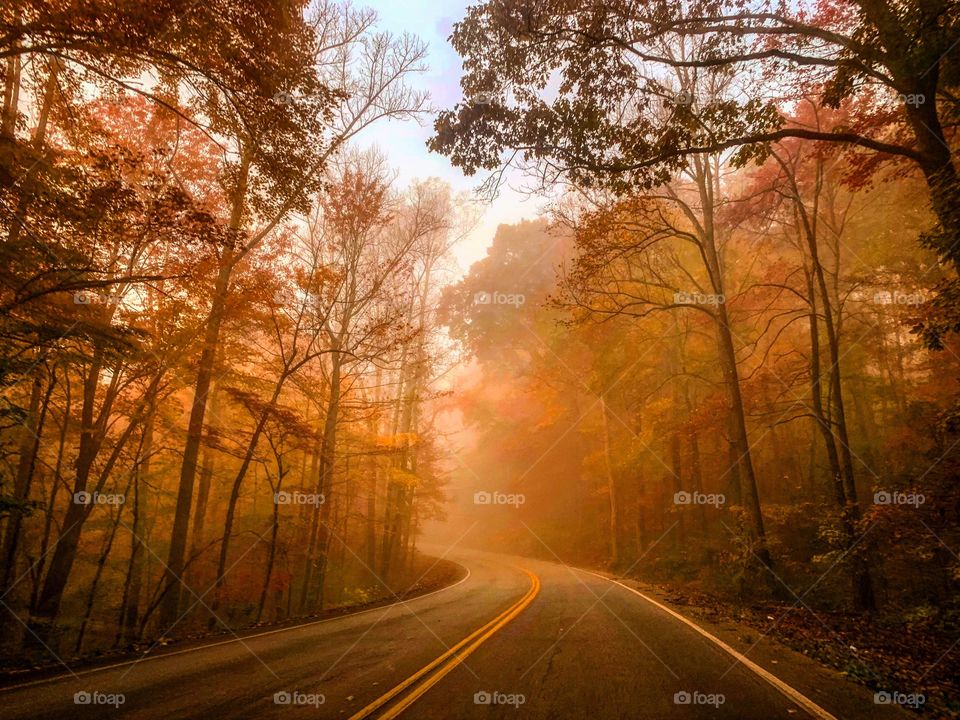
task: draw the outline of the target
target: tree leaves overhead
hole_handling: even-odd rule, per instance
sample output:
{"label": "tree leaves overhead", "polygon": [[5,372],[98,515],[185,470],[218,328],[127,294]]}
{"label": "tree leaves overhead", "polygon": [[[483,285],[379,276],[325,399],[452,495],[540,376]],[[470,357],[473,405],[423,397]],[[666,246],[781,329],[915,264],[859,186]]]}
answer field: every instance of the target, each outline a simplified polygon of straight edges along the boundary
{"label": "tree leaves overhead", "polygon": [[[951,89],[957,61],[960,30],[956,2],[908,3],[888,7],[885,3],[831,2],[795,7],[787,4],[717,0],[690,2],[566,2],[562,0],[492,0],[471,7],[449,39],[464,59],[463,102],[438,116],[430,146],[470,173],[495,169],[518,153],[547,181],[564,172],[577,183],[607,187],[622,192],[665,182],[689,154],[738,149],[737,162],[763,157],[760,145],[800,129],[786,123],[785,107],[803,90],[818,89],[827,104],[838,106],[872,88],[884,91],[883,103],[897,103],[900,95],[927,90],[932,107],[938,88]],[[862,145],[885,152],[911,156],[917,148],[890,142],[870,123],[872,108],[865,107],[851,126],[817,130],[817,139]],[[945,94],[942,112],[952,114],[955,103]]]}

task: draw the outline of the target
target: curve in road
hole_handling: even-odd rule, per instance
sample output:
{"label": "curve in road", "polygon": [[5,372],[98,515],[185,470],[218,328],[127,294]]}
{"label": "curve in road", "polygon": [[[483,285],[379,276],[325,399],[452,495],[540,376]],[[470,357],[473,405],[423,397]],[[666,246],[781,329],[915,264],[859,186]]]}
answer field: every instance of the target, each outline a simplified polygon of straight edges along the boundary
{"label": "curve in road", "polygon": [[451,587],[389,606],[161,655],[139,662],[123,663],[0,690],[0,718],[42,720],[81,718],[193,719],[299,718],[448,720],[535,719],[665,720],[699,718],[766,720],[803,717],[884,720],[909,717],[899,708],[874,704],[870,692],[796,654],[782,654],[775,677],[751,651],[752,662],[698,625],[634,589],[597,574],[542,560],[456,549],[447,556],[470,569],[466,578]]}

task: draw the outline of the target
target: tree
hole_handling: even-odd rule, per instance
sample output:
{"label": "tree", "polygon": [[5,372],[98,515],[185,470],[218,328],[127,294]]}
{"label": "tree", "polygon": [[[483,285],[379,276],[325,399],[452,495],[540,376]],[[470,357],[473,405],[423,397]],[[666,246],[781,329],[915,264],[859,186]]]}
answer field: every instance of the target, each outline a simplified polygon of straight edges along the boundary
{"label": "tree", "polygon": [[[960,186],[949,140],[957,112],[956,89],[960,54],[960,4],[952,0],[808,2],[789,7],[769,2],[699,1],[688,3],[587,2],[574,5],[561,1],[491,0],[472,7],[450,39],[463,58],[465,102],[439,115],[430,146],[470,173],[517,161],[534,170],[545,184],[564,177],[585,187],[604,187],[621,194],[660,186],[696,156],[726,153],[737,166],[768,155],[770,143],[787,138],[838,144],[856,151],[865,171],[882,160],[895,159],[923,172],[939,227],[921,240],[960,271]],[[798,90],[819,92],[825,106],[849,108],[849,122],[828,127],[812,127],[796,121],[787,108]],[[927,321],[927,339],[935,346],[942,331],[959,328],[960,306],[955,302],[957,279],[941,285],[941,315]],[[726,79],[727,92],[702,94],[703,83],[674,83],[678,71],[690,78]]]}
{"label": "tree", "polygon": [[[223,315],[235,265],[262,242],[292,210],[305,209],[306,199],[322,179],[322,172],[333,154],[370,123],[387,118],[404,118],[420,112],[426,99],[405,86],[406,76],[419,70],[425,48],[409,36],[397,38],[370,30],[375,15],[333,5],[321,5],[309,22],[315,33],[309,42],[299,45],[304,55],[282,69],[292,80],[279,85],[259,123],[248,123],[243,114],[225,112],[216,129],[233,137],[238,160],[224,168],[231,204],[229,227],[235,238],[224,250],[206,326],[203,351],[198,368],[167,565],[167,585],[161,621],[174,624],[178,617],[181,580],[203,425]],[[216,110],[232,109],[232,98],[220,96],[215,86],[206,101]],[[260,223],[254,227],[246,226],[251,220]]]}

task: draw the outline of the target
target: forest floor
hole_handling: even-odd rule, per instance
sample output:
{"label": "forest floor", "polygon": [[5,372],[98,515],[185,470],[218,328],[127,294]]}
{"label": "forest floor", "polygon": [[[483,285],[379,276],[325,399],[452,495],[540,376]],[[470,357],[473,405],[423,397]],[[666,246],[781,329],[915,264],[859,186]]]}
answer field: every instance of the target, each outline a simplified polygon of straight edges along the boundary
{"label": "forest floor", "polygon": [[761,649],[762,644],[780,643],[877,692],[899,692],[908,695],[922,693],[925,701],[916,709],[923,717],[960,718],[960,637],[930,621],[906,622],[900,618],[821,611],[788,602],[767,602],[743,605],[681,584],[647,583],[627,578],[627,583],[661,603],[674,609],[716,635],[742,653],[748,653],[755,659],[770,654]]}
{"label": "forest floor", "polygon": [[265,622],[227,629],[190,632],[176,637],[131,644],[124,647],[90,651],[77,655],[61,654],[63,662],[53,659],[37,662],[25,662],[24,656],[13,653],[0,658],[0,687],[64,673],[64,663],[73,671],[154,655],[206,645],[213,641],[235,638],[241,639],[261,632],[306,624],[385,606],[410,599],[441,589],[458,581],[466,575],[465,569],[457,563],[418,554],[410,571],[391,588],[379,587],[376,595],[366,602],[336,604],[314,613],[273,622]]}

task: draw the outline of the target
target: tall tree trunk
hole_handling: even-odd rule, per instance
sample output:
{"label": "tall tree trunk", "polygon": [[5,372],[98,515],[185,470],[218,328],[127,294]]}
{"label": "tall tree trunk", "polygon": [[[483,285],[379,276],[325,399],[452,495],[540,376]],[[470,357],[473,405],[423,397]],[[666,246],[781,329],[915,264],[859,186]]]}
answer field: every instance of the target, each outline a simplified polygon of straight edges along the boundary
{"label": "tall tree trunk", "polygon": [[[96,598],[96,593],[120,523],[123,509],[122,503],[117,509],[117,515],[111,526],[110,530],[98,558],[95,573],[90,585],[85,605],[84,612],[75,646],[75,653],[81,654],[86,632],[93,610]],[[130,485],[128,482],[127,493]]]}
{"label": "tall tree trunk", "polygon": [[[909,83],[916,86],[903,91],[927,97],[927,102],[907,105],[905,111],[908,123],[913,131],[921,157],[918,163],[929,188],[931,205],[942,231],[923,235],[920,241],[933,249],[946,261],[952,264],[956,273],[960,275],[960,179],[954,164],[953,151],[937,112],[938,103],[934,101],[938,94],[937,81],[939,73],[928,70],[919,78],[908,78]],[[899,32],[898,22],[890,31]]]}
{"label": "tall tree trunk", "polygon": [[[688,441],[689,445],[690,459],[690,471],[693,489],[694,493],[703,493],[702,470],[699,442],[699,436],[697,430],[691,430]],[[706,511],[703,504],[698,504],[696,509],[698,530],[701,538],[705,538],[707,534]]]}
{"label": "tall tree trunk", "polygon": [[[57,80],[60,68],[60,60],[55,58],[50,61],[50,66],[44,90],[32,143],[35,152],[40,153],[45,146],[49,120],[56,94],[59,92]],[[24,222],[33,199],[33,178],[39,170],[38,164],[34,163],[29,168],[20,182],[20,189],[16,212],[13,215],[8,236],[8,241],[11,246],[15,247],[25,226]],[[19,69],[17,75],[19,81]]]}
{"label": "tall tree trunk", "polygon": [[[196,498],[196,504],[190,536],[190,557],[195,556],[204,542],[204,532],[213,471],[213,462],[214,450],[210,447],[209,442],[203,446]],[[220,395],[218,391],[217,383],[213,383],[211,394],[211,412],[215,421],[220,413]]]}
{"label": "tall tree trunk", "polygon": [[[215,284],[211,307],[207,320],[195,386],[182,462],[165,576],[166,589],[160,610],[161,631],[164,635],[178,621],[188,532],[194,488],[208,397],[212,381],[221,328],[225,313],[236,253],[229,247],[224,250]],[[229,229],[236,233],[240,232],[245,204],[246,188],[250,167],[250,156],[244,151],[238,171],[239,179],[233,200]]]}
{"label": "tall tree trunk", "polygon": [[401,475],[400,479],[389,478],[387,482],[387,501],[385,506],[384,527],[380,568],[380,578],[387,582],[396,562],[402,533],[404,512],[409,501],[407,481],[414,471],[415,459],[411,441],[413,425],[414,407],[416,400],[418,371],[416,367],[418,362],[415,358],[408,369],[409,377],[403,385],[405,393],[399,401],[402,409],[398,420],[400,425],[394,429],[394,438],[399,437],[401,445],[396,465]]}
{"label": "tall tree trunk", "polygon": [[365,528],[366,532],[365,540],[366,546],[366,563],[371,573],[376,566],[377,557],[376,550],[377,543],[376,524],[376,497],[378,490],[379,468],[374,457],[369,481],[366,508]]}
{"label": "tall tree trunk", "polygon": [[[351,481],[350,462],[350,456],[346,455],[344,468],[345,492],[338,495],[337,512],[332,524],[337,527],[336,540],[336,558],[334,563],[327,561],[327,567],[333,567],[337,568],[335,594],[326,590],[327,583],[321,589],[321,600],[325,602],[327,597],[334,596],[336,605],[342,603],[346,584],[347,558],[347,543],[350,536],[350,521],[353,507],[356,501],[356,485]],[[334,555],[328,547],[328,555]],[[328,578],[332,575],[328,570]],[[332,540],[329,547],[333,547]]]}
{"label": "tall tree trunk", "polygon": [[332,485],[340,404],[342,361],[341,353],[335,348],[332,354],[329,395],[319,453],[316,492],[324,496],[323,504],[311,506],[311,523],[308,535],[308,547],[303,572],[303,582],[301,587],[300,606],[301,612],[305,612],[311,603],[311,598],[316,597],[313,591],[314,577],[321,584],[326,556],[318,557],[318,547],[323,551],[329,536],[329,522],[332,499]]}
{"label": "tall tree trunk", "polygon": [[815,423],[821,435],[828,459],[831,476],[831,485],[835,500],[841,508],[845,507],[846,501],[839,455],[837,451],[830,419],[825,412],[823,403],[821,347],[816,296],[811,272],[805,270],[806,274],[810,311],[808,320],[810,340],[810,370],[811,402]]}
{"label": "tall tree trunk", "polygon": [[405,510],[405,514],[403,532],[403,539],[401,545],[401,557],[399,565],[401,572],[406,572],[412,568],[412,554],[415,543],[417,525],[416,522],[416,501],[417,499],[416,488],[413,488],[408,494],[408,502]]}
{"label": "tall tree trunk", "polygon": [[76,501],[78,493],[86,492],[93,462],[97,454],[101,440],[101,430],[94,424],[94,412],[98,388],[103,362],[103,351],[98,346],[94,352],[89,371],[84,383],[79,450],[76,462],[73,490],[45,579],[30,624],[33,636],[46,646],[55,645],[54,633],[55,621],[59,612],[61,600],[75,559],[83,524],[88,516],[91,506],[82,504]]}
{"label": "tall tree trunk", "polygon": [[609,409],[605,397],[601,395],[601,409],[604,438],[604,450],[609,499],[609,521],[608,525],[610,552],[610,562],[612,567],[616,567],[619,562],[619,530],[618,507],[618,493],[613,464],[611,444],[611,433],[609,423]]}
{"label": "tall tree trunk", "polygon": [[277,379],[270,400],[261,412],[249,441],[240,467],[234,479],[228,503],[221,542],[215,585],[211,607],[212,616],[209,622],[212,627],[218,620],[217,615],[221,602],[230,542],[237,503],[238,503],[242,484],[251,465],[260,438],[269,419],[271,409],[274,408],[290,372],[289,364]]}
{"label": "tall tree trunk", "polygon": [[124,644],[140,638],[138,631],[144,568],[144,547],[143,542],[144,520],[146,505],[144,487],[149,476],[153,450],[153,437],[156,414],[155,404],[151,403],[144,426],[139,461],[133,481],[133,499],[130,553],[121,601],[121,616],[116,640],[117,644]]}
{"label": "tall tree trunk", "polygon": [[747,431],[744,406],[742,397],[735,350],[726,311],[722,303],[718,309],[720,320],[718,327],[721,367],[728,390],[731,407],[733,436],[732,441],[732,450],[737,454],[734,461],[740,483],[740,488],[751,522],[752,529],[757,546],[757,556],[766,567],[772,566],[772,560],[767,545],[758,487],[754,470]]}
{"label": "tall tree trunk", "polygon": [[[366,508],[365,528],[366,532],[366,564],[369,573],[375,572],[377,560],[377,535],[376,528],[377,494],[379,489],[380,467],[379,457],[371,452],[369,456],[369,478]],[[378,438],[380,434],[380,416],[378,412],[371,414],[368,431],[371,439],[371,447],[378,447]],[[375,405],[380,408],[382,400],[382,389],[383,375],[382,371],[378,366],[375,376],[375,388],[373,394]]]}
{"label": "tall tree trunk", "polygon": [[4,80],[4,90],[2,116],[0,120],[0,137],[10,139],[14,137],[18,113],[21,71],[20,54],[14,54],[7,58]]}
{"label": "tall tree trunk", "polygon": [[[697,430],[694,426],[689,432],[688,442],[690,457],[690,473],[693,491],[697,493],[703,493],[703,481],[699,437]],[[698,529],[701,539],[705,539],[707,534],[706,511],[703,504],[698,504],[696,509]],[[693,415],[695,408],[691,396],[689,383],[684,382],[684,401],[689,415]]]}
{"label": "tall tree trunk", "polygon": [[[264,574],[264,579],[259,600],[255,622],[259,623],[262,617],[273,571],[276,555],[277,541],[279,530],[279,504],[274,501],[272,513],[271,539],[269,545],[267,563]],[[277,486],[270,488],[276,493],[280,493],[285,473],[280,454],[277,454],[278,472]]]}
{"label": "tall tree trunk", "polygon": [[[399,459],[399,468],[403,474],[402,482],[388,480],[388,499],[385,511],[384,545],[381,560],[381,577],[388,582],[390,572],[402,558],[405,541],[403,533],[407,523],[408,513],[412,513],[414,488],[410,483],[417,473],[417,448],[412,438],[416,427],[420,397],[424,380],[426,359],[423,335],[426,327],[427,300],[430,286],[433,260],[428,258],[425,263],[423,276],[418,289],[415,285],[408,311],[408,318],[412,320],[415,308],[417,312],[418,340],[412,351],[413,358],[408,368],[406,347],[401,362],[401,380],[406,367],[409,377],[401,386],[398,396],[401,411],[399,417],[399,428],[394,428],[395,436],[398,429],[402,438],[402,449]],[[392,495],[393,503],[391,503],[390,485],[395,485]]]}
{"label": "tall tree trunk", "polygon": [[46,509],[43,532],[38,559],[35,564],[30,602],[31,615],[36,609],[47,560],[47,552],[52,531],[57,498],[61,486],[65,486],[62,475],[64,457],[72,405],[72,398],[70,378],[68,373],[64,373],[64,402],[63,419],[60,427],[56,460],[54,468],[52,487]]}
{"label": "tall tree trunk", "polygon": [[[848,431],[841,373],[841,357],[838,327],[839,319],[833,308],[833,301],[820,257],[817,228],[819,194],[823,172],[822,161],[818,160],[816,190],[813,209],[808,214],[793,176],[790,177],[811,263],[811,269],[815,283],[815,288],[819,293],[830,361],[829,378],[837,452],[839,456],[843,488],[843,498],[837,492],[837,500],[845,503],[841,506],[842,520],[850,545],[857,543],[857,529],[861,516]],[[872,578],[868,564],[859,552],[851,558],[854,601],[857,610],[872,610],[876,607]]]}
{"label": "tall tree trunk", "polygon": [[719,182],[710,169],[710,158],[695,160],[696,176],[702,211],[702,229],[700,233],[700,245],[713,292],[717,300],[714,319],[717,332],[719,360],[730,404],[731,453],[733,457],[729,471],[736,471],[737,490],[749,516],[753,539],[757,546],[756,555],[764,566],[771,567],[772,561],[767,544],[758,486],[750,446],[733,332],[727,310],[723,265],[717,249],[716,227],[714,221],[714,200]]}
{"label": "tall tree trunk", "polygon": [[[670,452],[670,464],[666,477],[669,486],[668,491],[668,497],[673,506],[677,519],[677,532],[672,535],[672,544],[674,549],[679,551],[681,557],[686,557],[687,540],[686,515],[686,508],[676,505],[677,493],[684,491],[683,481],[681,430],[679,412],[670,432],[669,446]],[[679,343],[676,343],[670,355],[670,371],[673,376],[673,381],[671,385],[671,402],[674,408],[680,408],[680,384],[682,380],[683,365]]]}
{"label": "tall tree trunk", "polygon": [[32,382],[29,404],[23,421],[19,446],[19,454],[13,496],[22,506],[9,517],[4,534],[2,555],[3,563],[2,583],[0,583],[0,594],[6,595],[15,576],[17,548],[24,515],[27,511],[27,506],[46,414],[54,384],[53,377],[48,384],[46,393],[42,394],[43,381],[38,369]]}

